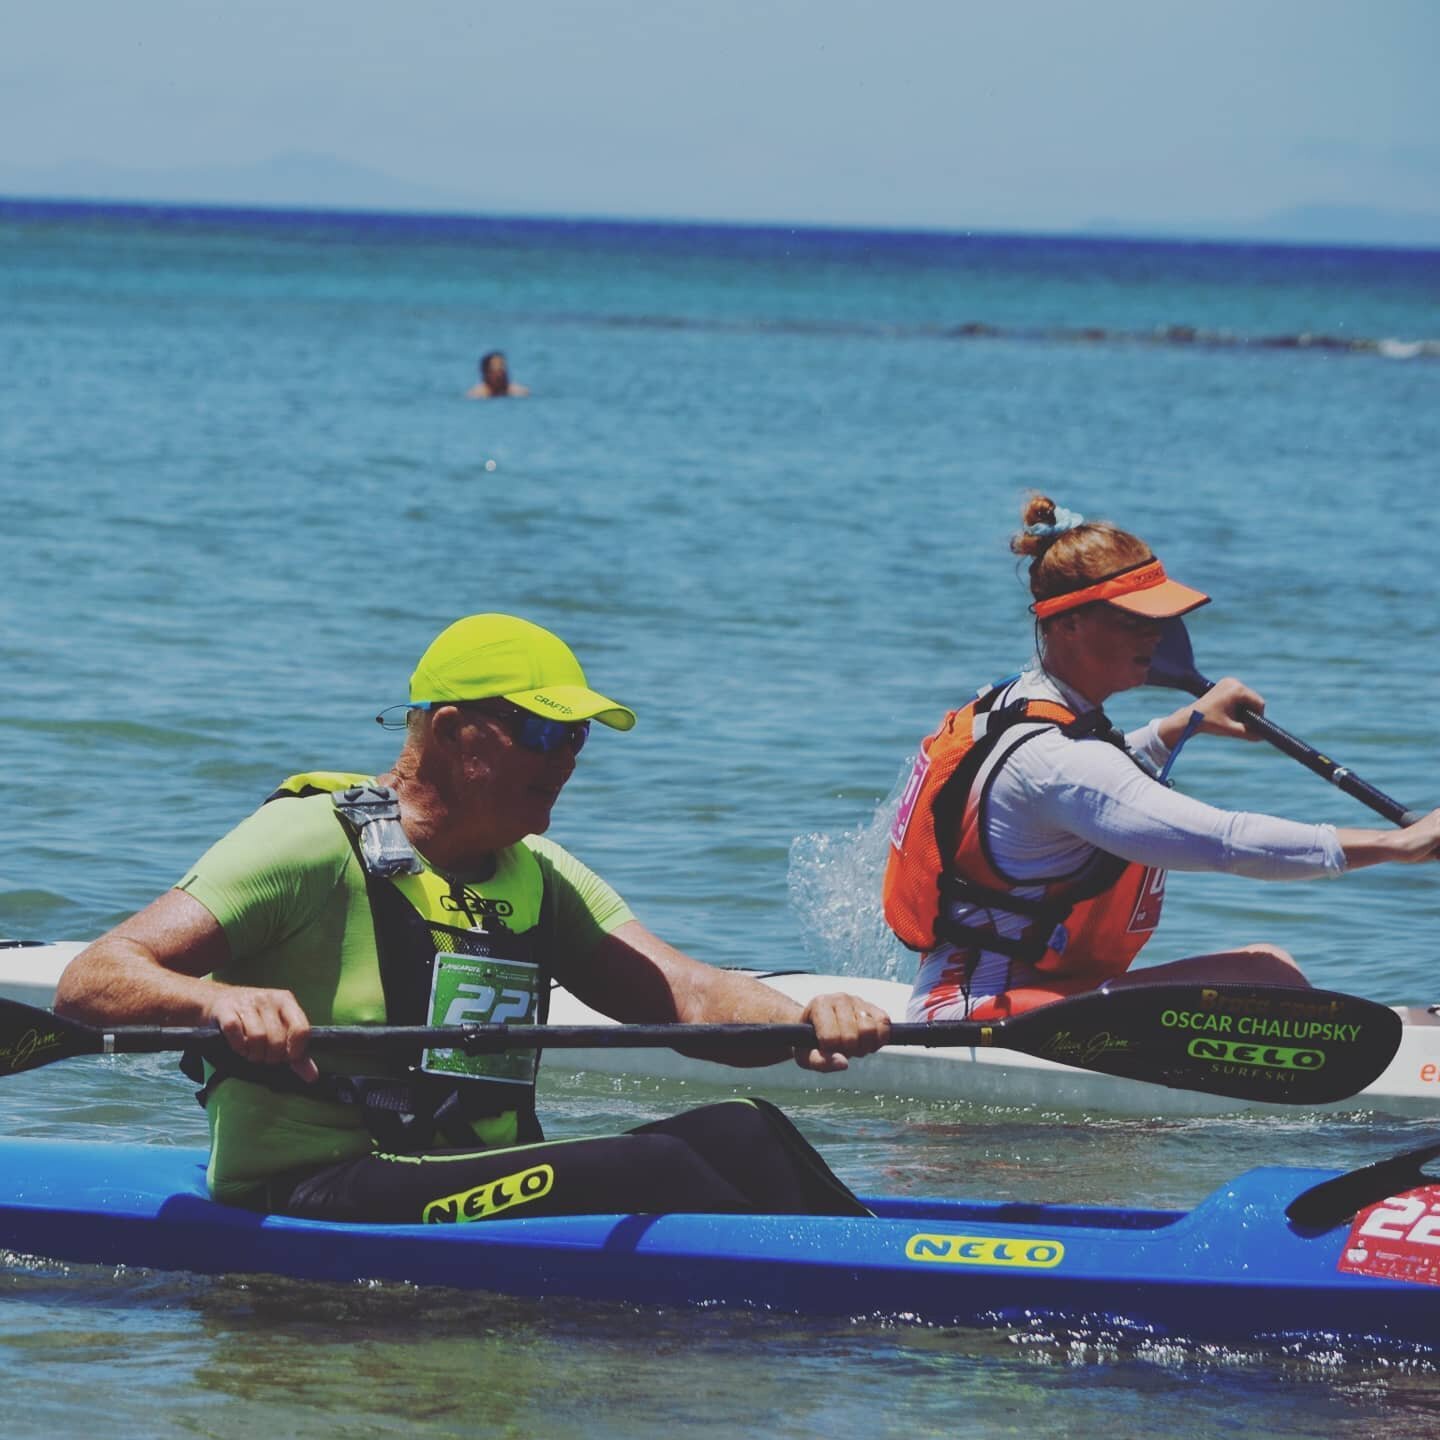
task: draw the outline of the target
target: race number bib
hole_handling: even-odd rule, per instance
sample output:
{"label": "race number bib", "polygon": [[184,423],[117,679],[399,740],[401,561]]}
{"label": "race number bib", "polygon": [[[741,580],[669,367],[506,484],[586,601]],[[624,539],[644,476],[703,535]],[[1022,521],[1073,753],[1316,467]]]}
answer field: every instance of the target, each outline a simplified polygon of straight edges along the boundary
{"label": "race number bib", "polygon": [[890,844],[898,851],[902,849],[906,832],[930,767],[930,759],[922,746],[899,802],[890,830]]}
{"label": "race number bib", "polygon": [[1164,897],[1167,871],[1149,866],[1144,872],[1138,890],[1136,902],[1127,927],[1127,933],[1147,933],[1155,930],[1159,923]]}
{"label": "race number bib", "polygon": [[[430,1025],[497,1024],[534,1024],[538,1006],[539,967],[529,962],[507,958],[440,953],[434,959],[428,1021]],[[448,1075],[529,1086],[533,1083],[539,1059],[535,1051],[519,1050],[471,1056],[458,1049],[428,1048],[422,1056],[421,1069],[431,1074]]]}
{"label": "race number bib", "polygon": [[1440,1185],[1419,1186],[1398,1196],[1389,1197],[1357,1214],[1336,1269],[1345,1272],[1431,1285],[1440,1284]]}

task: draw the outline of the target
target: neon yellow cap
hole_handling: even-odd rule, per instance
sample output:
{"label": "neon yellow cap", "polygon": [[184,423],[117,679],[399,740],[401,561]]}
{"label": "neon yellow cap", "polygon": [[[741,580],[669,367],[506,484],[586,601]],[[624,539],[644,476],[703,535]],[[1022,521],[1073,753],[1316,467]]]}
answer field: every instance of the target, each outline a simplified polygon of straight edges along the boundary
{"label": "neon yellow cap", "polygon": [[476,700],[499,696],[533,713],[562,721],[596,720],[618,730],[632,729],[636,716],[627,708],[590,689],[580,664],[568,646],[553,633],[521,618],[500,614],[466,616],[446,628],[425,651],[410,679],[410,703]]}

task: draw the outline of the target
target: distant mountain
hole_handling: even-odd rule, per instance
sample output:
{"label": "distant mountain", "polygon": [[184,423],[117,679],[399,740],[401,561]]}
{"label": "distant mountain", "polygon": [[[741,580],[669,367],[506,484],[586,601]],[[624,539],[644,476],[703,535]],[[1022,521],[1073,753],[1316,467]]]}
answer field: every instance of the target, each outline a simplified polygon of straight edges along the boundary
{"label": "distant mountain", "polygon": [[1322,244],[1419,248],[1440,248],[1440,214],[1388,211],[1365,207],[1334,205],[1295,206],[1248,222],[1217,224],[1200,221],[1164,225],[1101,219],[1086,224],[1084,233],[1102,235],[1150,236],[1168,239],[1186,238],[1275,243]]}
{"label": "distant mountain", "polygon": [[1257,225],[1257,234],[1274,238],[1289,236],[1302,239],[1356,244],[1399,245],[1421,247],[1440,246],[1440,215],[1409,212],[1390,212],[1361,207],[1312,205],[1292,208],[1268,217]]}
{"label": "distant mountain", "polygon": [[254,166],[148,170],[75,162],[42,170],[0,168],[0,193],[44,198],[316,208],[428,210],[477,210],[477,197],[410,183],[365,167],[314,154],[291,151]]}
{"label": "distant mountain", "polygon": [[[361,165],[313,153],[287,152],[250,166],[147,170],[77,162],[41,169],[0,166],[0,195],[41,199],[151,202],[315,209],[383,210],[485,214],[535,214],[544,211],[515,196],[483,195],[416,184]],[[1049,232],[1164,239],[1440,248],[1440,214],[1395,212],[1359,206],[1311,205],[1288,208],[1247,222],[1145,222],[1100,218],[1079,227],[1042,227]],[[923,226],[955,232],[1006,231],[999,223],[975,228],[958,222],[948,227]],[[689,218],[720,223],[717,217],[666,216],[665,220]],[[808,222],[773,220],[777,224]]]}

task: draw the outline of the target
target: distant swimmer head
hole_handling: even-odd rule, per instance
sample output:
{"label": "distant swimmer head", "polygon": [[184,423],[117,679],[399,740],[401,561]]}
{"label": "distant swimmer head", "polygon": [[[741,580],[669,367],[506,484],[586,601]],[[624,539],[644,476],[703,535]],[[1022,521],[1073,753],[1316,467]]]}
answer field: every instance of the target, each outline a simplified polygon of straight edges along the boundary
{"label": "distant swimmer head", "polygon": [[1053,617],[1101,602],[1145,619],[1159,620],[1181,615],[1208,602],[1208,595],[1171,579],[1144,540],[1104,520],[1092,520],[1060,506],[1047,496],[1032,494],[1022,508],[1022,528],[1011,538],[1010,547],[1015,554],[1031,557],[1029,583],[1033,598],[1032,610],[1043,627]]}
{"label": "distant swimmer head", "polygon": [[487,386],[493,394],[503,394],[508,391],[510,383],[506,358],[503,352],[493,351],[483,355],[479,362],[479,373],[481,381]]}

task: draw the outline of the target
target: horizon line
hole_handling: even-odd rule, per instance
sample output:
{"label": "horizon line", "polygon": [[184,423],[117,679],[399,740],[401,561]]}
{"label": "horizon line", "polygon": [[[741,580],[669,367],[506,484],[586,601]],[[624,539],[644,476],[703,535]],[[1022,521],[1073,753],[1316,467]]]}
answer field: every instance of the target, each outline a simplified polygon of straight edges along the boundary
{"label": "horizon line", "polygon": [[1440,242],[1418,243],[1404,241],[1261,238],[1238,231],[1222,234],[1123,226],[1095,225],[1087,229],[1025,229],[866,224],[846,222],[736,219],[574,213],[464,210],[450,207],[410,208],[382,205],[317,204],[303,205],[277,201],[193,200],[67,195],[29,195],[0,192],[0,209],[11,207],[149,212],[199,212],[229,215],[478,221],[518,224],[798,233],[955,239],[1065,239],[1099,243],[1147,242],[1223,248],[1319,249],[1440,253]]}

